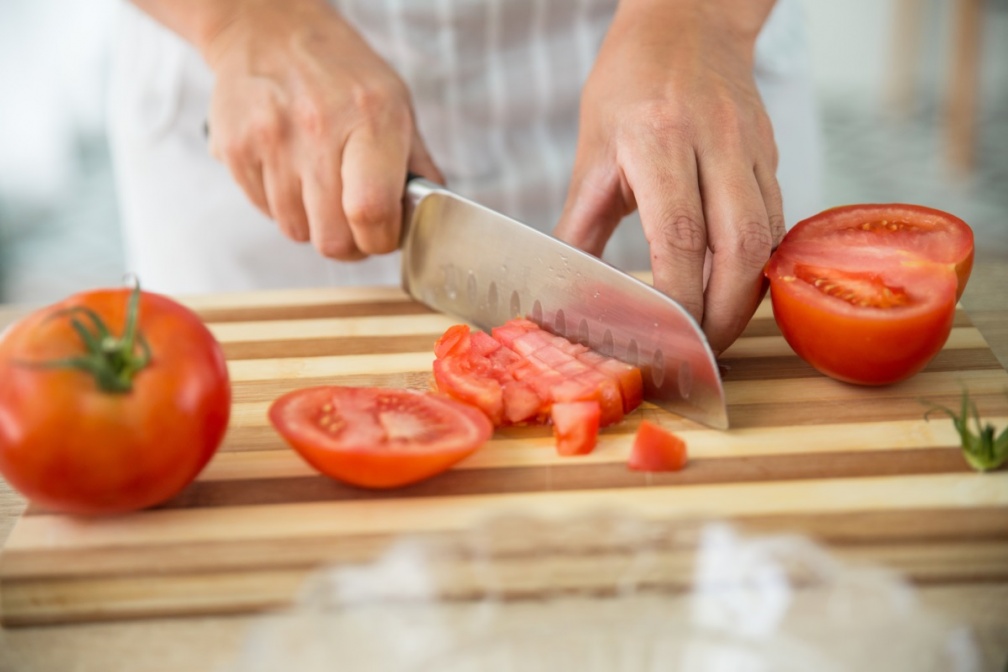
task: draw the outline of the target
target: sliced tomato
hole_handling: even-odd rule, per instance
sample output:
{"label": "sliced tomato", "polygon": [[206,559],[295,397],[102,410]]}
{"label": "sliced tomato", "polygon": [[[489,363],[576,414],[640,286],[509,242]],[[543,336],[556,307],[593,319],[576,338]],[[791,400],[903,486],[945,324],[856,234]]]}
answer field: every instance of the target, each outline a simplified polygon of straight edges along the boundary
{"label": "sliced tomato", "polygon": [[649,421],[642,420],[635,437],[628,460],[628,467],[633,470],[657,472],[682,470],[687,461],[687,455],[686,444],[680,437]]}
{"label": "sliced tomato", "polygon": [[581,455],[590,453],[596,445],[601,413],[600,405],[593,401],[575,401],[573,402],[559,402],[552,405],[550,416],[553,424],[557,453],[564,456]]}
{"label": "sliced tomato", "polygon": [[398,389],[322,386],[296,390],[279,397],[269,408],[269,420],[287,442],[311,465],[324,474],[353,485],[370,488],[390,488],[416,482],[441,473],[472,453],[490,438],[494,429],[486,416],[477,409],[441,395]]}
{"label": "sliced tomato", "polygon": [[433,369],[436,386],[439,391],[467,404],[476,407],[486,415],[495,427],[501,425],[504,417],[503,388],[495,376],[491,375],[492,368],[487,361],[464,357],[446,357],[434,360]]}
{"label": "sliced tomato", "polygon": [[972,233],[963,221],[935,210],[915,206],[883,205],[836,208],[799,223],[787,234],[766,267],[775,318],[785,339],[797,354],[822,373],[846,382],[875,385],[895,383],[919,372],[941,350],[952,328],[956,302],[968,279],[973,257]]}
{"label": "sliced tomato", "polygon": [[464,324],[457,324],[449,328],[435,343],[434,349],[435,357],[439,359],[452,355],[457,355],[467,353],[471,346],[470,337],[471,330],[469,326]]}

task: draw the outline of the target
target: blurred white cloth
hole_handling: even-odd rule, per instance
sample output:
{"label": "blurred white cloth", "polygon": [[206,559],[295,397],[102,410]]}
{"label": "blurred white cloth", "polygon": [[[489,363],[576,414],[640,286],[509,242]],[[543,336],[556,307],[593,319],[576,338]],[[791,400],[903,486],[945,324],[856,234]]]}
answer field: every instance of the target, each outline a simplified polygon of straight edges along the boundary
{"label": "blurred white cloth", "polygon": [[[562,209],[575,153],[580,92],[615,9],[616,0],[339,0],[334,3],[402,77],[413,95],[418,125],[432,155],[454,191],[548,232],[554,227]],[[129,271],[136,272],[149,290],[179,293],[340,284],[398,284],[398,253],[347,264],[320,257],[310,245],[291,242],[248,202],[224,166],[210,157],[203,133],[214,78],[194,49],[131,6],[123,2],[110,86],[109,127]],[[821,209],[819,139],[799,6],[794,0],[779,0],[757,43],[756,79],[774,126],[780,157],[778,178],[782,188],[788,225]],[[622,223],[604,255],[614,265],[632,270],[649,268],[649,256],[636,214]]]}

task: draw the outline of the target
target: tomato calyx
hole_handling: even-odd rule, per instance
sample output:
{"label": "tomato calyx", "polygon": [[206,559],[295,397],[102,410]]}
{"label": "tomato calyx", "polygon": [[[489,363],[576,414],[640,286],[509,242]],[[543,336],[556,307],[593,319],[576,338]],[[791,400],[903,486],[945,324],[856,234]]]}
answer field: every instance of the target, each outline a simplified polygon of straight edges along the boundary
{"label": "tomato calyx", "polygon": [[107,393],[126,393],[131,391],[135,375],[150,363],[152,356],[149,345],[143,335],[138,329],[139,316],[140,288],[138,282],[129,296],[125,327],[121,336],[113,335],[101,317],[93,310],[84,306],[75,306],[54,312],[48,319],[69,317],[71,326],[83,342],[86,351],[83,355],[36,362],[19,362],[23,365],[44,368],[70,368],[80,370],[93,376],[100,390]]}

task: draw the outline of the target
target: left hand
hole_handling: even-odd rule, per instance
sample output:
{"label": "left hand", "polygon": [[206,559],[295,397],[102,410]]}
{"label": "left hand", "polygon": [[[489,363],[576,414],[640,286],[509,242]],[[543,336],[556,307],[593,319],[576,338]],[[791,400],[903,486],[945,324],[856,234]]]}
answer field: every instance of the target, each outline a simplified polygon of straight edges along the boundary
{"label": "left hand", "polygon": [[654,0],[624,0],[618,10],[582,94],[579,139],[571,186],[555,236],[599,256],[622,218],[637,208],[649,246],[655,287],[677,300],[699,321],[715,353],[723,351],[741,334],[765,292],[761,270],[784,233],[782,198],[776,178],[777,152],[771,126],[753,77],[753,50],[756,37],[772,3],[743,0],[658,2]]}

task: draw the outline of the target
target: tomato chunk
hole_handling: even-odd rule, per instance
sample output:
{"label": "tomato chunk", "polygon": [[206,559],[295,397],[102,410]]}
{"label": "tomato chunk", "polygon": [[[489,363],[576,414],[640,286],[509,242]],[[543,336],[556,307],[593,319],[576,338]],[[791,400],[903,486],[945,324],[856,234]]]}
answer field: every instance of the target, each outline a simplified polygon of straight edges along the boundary
{"label": "tomato chunk", "polygon": [[681,470],[687,462],[687,455],[686,444],[681,438],[659,426],[647,420],[642,420],[635,437],[628,460],[628,467],[633,470],[656,472]]}
{"label": "tomato chunk", "polygon": [[444,396],[401,389],[363,388],[331,386],[297,389],[278,398],[269,409],[269,420],[287,442],[310,464],[324,474],[353,485],[369,488],[390,488],[416,482],[441,473],[472,453],[490,438],[494,428],[484,414],[477,409]]}
{"label": "tomato chunk", "polygon": [[558,454],[565,456],[582,455],[590,453],[595,447],[599,428],[601,411],[599,404],[593,401],[555,402],[551,409],[551,418],[556,439],[556,449]]}

